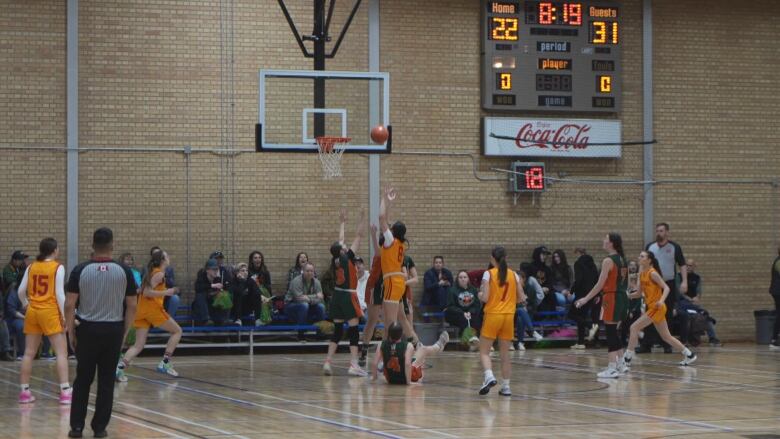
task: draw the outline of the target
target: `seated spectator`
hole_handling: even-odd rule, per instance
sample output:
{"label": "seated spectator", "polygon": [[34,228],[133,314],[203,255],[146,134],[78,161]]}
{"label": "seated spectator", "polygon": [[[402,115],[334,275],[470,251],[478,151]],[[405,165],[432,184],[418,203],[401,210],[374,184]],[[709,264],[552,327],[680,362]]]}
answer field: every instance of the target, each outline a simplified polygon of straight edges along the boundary
{"label": "seated spectator", "polygon": [[[462,270],[457,273],[457,281],[449,290],[448,297],[444,311],[444,317],[446,322],[459,328],[459,334],[469,325],[478,332],[481,328],[482,322],[482,315],[481,304],[477,297],[478,289],[470,284],[468,271]],[[472,350],[476,350],[479,343],[479,339],[476,335],[469,340]]]}
{"label": "seated spectator", "polygon": [[2,271],[2,292],[7,294],[9,287],[13,284],[17,284],[21,281],[25,266],[25,260],[29,257],[20,250],[17,250],[12,253],[11,259],[8,264],[6,264]]}
{"label": "seated spectator", "polygon": [[[21,361],[24,354],[25,346],[24,324],[25,314],[25,310],[17,294],[16,284],[12,284],[9,288],[9,292],[7,297],[4,317],[9,329],[10,335],[13,338],[17,361]],[[0,359],[6,360],[5,357],[0,354]]]}
{"label": "seated spectator", "polygon": [[[367,306],[365,294],[366,289],[370,272],[366,269],[365,264],[362,258],[358,256],[354,260],[355,269],[358,276],[356,289],[358,298],[360,303],[360,306],[364,316],[367,316]],[[316,277],[316,271],[315,273],[315,279]]]}
{"label": "seated spectator", "polygon": [[559,307],[564,307],[573,302],[574,297],[571,293],[571,287],[574,281],[574,272],[571,266],[569,265],[564,250],[556,249],[552,254],[551,272],[552,276],[551,282],[552,290],[555,294],[556,302]]}
{"label": "seated spectator", "polygon": [[[569,312],[569,317],[577,323],[577,343],[571,346],[572,349],[586,349],[585,341],[594,339],[597,335],[599,327],[599,320],[601,308],[600,301],[600,297],[596,296],[581,308],[574,307],[570,307]],[[576,300],[586,296],[598,281],[599,274],[599,270],[592,256],[587,253],[585,248],[580,247],[575,249],[575,255],[577,258],[574,263],[574,281],[571,290]]]}
{"label": "seated spectator", "polygon": [[[302,273],[303,265],[308,262],[308,256],[305,252],[301,252],[296,256],[295,265],[288,270],[287,285],[288,291],[290,284],[294,278],[298,276]],[[317,278],[316,270],[314,277]]]}
{"label": "seated spectator", "polygon": [[271,275],[265,264],[265,260],[263,254],[259,251],[255,250],[249,254],[248,267],[249,277],[255,281],[260,289],[262,294],[268,297],[273,296],[271,285]]}
{"label": "seated spectator", "polygon": [[125,266],[130,269],[131,272],[135,281],[136,289],[137,291],[140,287],[142,279],[142,275],[140,271],[136,267],[134,258],[131,253],[125,253],[120,256],[120,262]]}
{"label": "seated spectator", "polygon": [[541,291],[541,287],[534,277],[530,277],[522,270],[519,271],[520,278],[526,297],[526,302],[517,304],[515,317],[516,321],[516,335],[517,341],[513,342],[513,347],[518,350],[526,350],[523,341],[527,333],[533,337],[537,342],[542,340],[543,336],[533,329],[533,323],[531,319],[531,315],[534,311],[533,306],[529,306],[529,301],[537,300]]}
{"label": "seated spectator", "polygon": [[229,311],[214,308],[213,303],[216,296],[221,290],[229,289],[229,285],[225,285],[221,277],[218,262],[214,259],[209,259],[204,268],[199,271],[195,283],[195,299],[193,303],[193,319],[199,324],[212,324],[223,325],[228,322],[229,315]]}
{"label": "seated spectator", "polygon": [[557,306],[557,301],[555,295],[551,294],[552,280],[552,271],[546,262],[551,253],[545,246],[541,246],[534,249],[532,256],[532,261],[529,265],[523,264],[523,267],[527,270],[526,273],[529,278],[533,277],[541,286],[545,295],[543,299],[537,304],[537,310],[542,311],[555,311]]}
{"label": "seated spectator", "polygon": [[444,267],[444,261],[442,256],[434,256],[432,268],[426,271],[424,275],[424,289],[423,296],[420,302],[421,307],[429,306],[434,308],[438,311],[449,305],[450,289],[454,283],[452,274],[448,269]]}
{"label": "seated spectator", "polygon": [[[306,263],[303,268],[302,274],[294,278],[285,297],[284,313],[296,324],[301,326],[324,320],[325,314],[324,296],[322,291],[322,287],[319,280],[314,277],[314,265],[310,263]],[[305,341],[305,331],[299,329],[298,338],[301,341]]]}
{"label": "seated spectator", "polygon": [[220,250],[216,250],[211,254],[209,258],[217,261],[219,269],[220,276],[226,284],[230,284],[233,279],[233,269],[230,265],[226,264],[224,254]]}
{"label": "seated spectator", "polygon": [[270,297],[262,296],[259,288],[255,281],[249,278],[248,264],[239,262],[234,280],[230,286],[230,290],[232,295],[233,307],[231,311],[231,317],[236,325],[242,326],[242,320],[249,312],[250,320],[254,321],[255,326],[260,326],[270,321],[270,317],[265,323],[261,317],[263,314],[263,304],[271,301]]}
{"label": "seated spectator", "polygon": [[696,266],[694,259],[687,259],[686,263],[688,276],[688,289],[686,293],[681,295],[675,310],[679,326],[680,339],[685,344],[698,344],[698,335],[692,332],[692,328],[697,320],[701,321],[711,346],[717,347],[722,345],[715,332],[715,319],[700,305],[701,297],[701,277],[695,272]]}

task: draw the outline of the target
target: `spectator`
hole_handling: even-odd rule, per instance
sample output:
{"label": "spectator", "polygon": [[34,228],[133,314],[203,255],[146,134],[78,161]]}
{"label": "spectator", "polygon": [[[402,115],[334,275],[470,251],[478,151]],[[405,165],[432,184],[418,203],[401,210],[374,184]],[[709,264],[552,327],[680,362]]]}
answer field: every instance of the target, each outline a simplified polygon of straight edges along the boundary
{"label": "spectator", "polygon": [[[325,312],[324,297],[320,281],[314,277],[314,265],[310,263],[304,264],[302,274],[293,279],[289,289],[285,296],[285,300],[284,313],[296,324],[301,326],[320,321],[325,320]],[[305,341],[305,330],[298,330],[298,337],[299,341]]]}
{"label": "spectator", "polygon": [[10,342],[10,335],[9,331],[10,325],[6,325],[5,316],[5,300],[2,300],[3,296],[0,291],[0,361],[14,361],[12,349]]}
{"label": "spectator", "polygon": [[219,269],[219,274],[225,285],[229,285],[233,279],[233,268],[225,263],[225,259],[224,254],[219,250],[215,250],[209,257],[209,259],[214,259],[217,261]]}
{"label": "spectator", "polygon": [[[449,289],[444,315],[445,321],[451,325],[458,327],[461,334],[469,324],[473,328],[478,332],[481,328],[482,320],[481,303],[477,296],[478,290],[469,281],[468,271],[462,270],[457,273],[457,282]],[[477,351],[479,343],[479,338],[475,336],[468,340],[472,351]],[[425,274],[426,281],[431,270]]]}
{"label": "spectator", "polygon": [[227,287],[223,284],[218,263],[215,259],[209,259],[204,268],[198,272],[195,283],[195,299],[193,303],[193,319],[200,324],[212,324],[216,323],[220,325],[226,322],[228,318],[228,313],[223,310],[219,310],[213,307],[213,301],[217,294]]}
{"label": "spectator", "polygon": [[[666,321],[672,323],[677,302],[681,293],[686,293],[688,288],[685,260],[682,249],[676,242],[670,240],[670,226],[664,222],[656,224],[656,242],[648,243],[645,249],[653,253],[659,263],[663,278],[670,290],[665,300],[666,308]],[[652,325],[645,330],[645,336],[636,352],[640,353],[650,352],[655,341],[660,342],[666,354],[672,352],[671,346],[662,340]],[[681,282],[678,290],[676,279],[678,271],[681,276]]]}
{"label": "spectator", "polygon": [[780,350],[780,341],[778,338],[780,335],[780,247],[778,247],[778,256],[774,261],[771,268],[771,278],[769,292],[772,296],[775,303],[775,321],[773,331],[772,340],[770,344],[770,350]]}
{"label": "spectator", "polygon": [[[367,306],[365,294],[366,289],[370,272],[366,269],[365,264],[362,258],[358,256],[354,260],[355,269],[358,276],[356,289],[361,309],[363,312],[364,318],[367,314]],[[316,277],[316,271],[315,273],[315,279]]]}
{"label": "spectator", "polygon": [[541,287],[534,277],[528,277],[526,273],[522,270],[519,272],[521,284],[526,295],[526,301],[517,303],[515,318],[516,322],[516,336],[517,340],[513,345],[514,348],[521,351],[525,350],[524,341],[526,332],[532,336],[538,342],[544,338],[540,333],[533,329],[533,323],[530,315],[535,311],[532,305],[530,307],[528,302],[538,301],[539,293],[543,294]]}
{"label": "spectator", "polygon": [[552,271],[546,262],[550,254],[549,250],[545,246],[541,246],[534,249],[532,253],[532,261],[530,265],[523,265],[528,269],[527,276],[535,278],[542,288],[545,295],[542,301],[538,302],[537,309],[540,311],[555,311],[557,302],[554,294],[551,294],[552,278]]}
{"label": "spectator", "polygon": [[[291,283],[293,279],[301,274],[303,269],[303,265],[308,262],[308,256],[305,252],[301,252],[296,256],[295,265],[289,269],[288,273],[287,282],[287,287],[289,291],[290,282]],[[315,273],[315,279],[317,276],[316,271]]]}
{"label": "spectator", "polygon": [[700,305],[702,291],[701,286],[701,278],[695,271],[696,265],[694,259],[687,259],[686,264],[688,275],[688,289],[686,293],[682,294],[678,302],[676,313],[679,324],[681,341],[686,344],[698,344],[698,334],[692,333],[693,326],[696,321],[703,322],[704,331],[707,333],[709,344],[714,347],[719,347],[723,345],[718,338],[715,331],[715,319],[711,316],[709,312]]}
{"label": "spectator", "polygon": [[134,258],[131,253],[125,253],[120,256],[120,262],[132,272],[136,287],[136,288],[140,289],[141,282],[143,277],[140,271],[135,267],[135,263]]}
{"label": "spectator", "polygon": [[573,302],[574,297],[571,293],[571,287],[574,281],[574,273],[572,267],[568,264],[566,256],[563,250],[557,249],[552,254],[552,263],[550,268],[552,275],[551,285],[556,297],[556,302],[558,306],[565,306]]}
{"label": "spectator", "polygon": [[259,251],[256,250],[250,253],[248,263],[248,270],[250,278],[256,282],[260,289],[262,294],[268,297],[273,296],[271,285],[271,275],[265,264],[265,260],[263,254]]}
{"label": "spectator", "polygon": [[452,274],[448,269],[444,267],[444,260],[442,256],[434,256],[432,268],[426,271],[424,275],[424,289],[423,296],[420,303],[420,307],[427,306],[435,307],[437,311],[442,309],[446,306],[450,305],[451,294],[450,290],[454,283]]}
{"label": "spectator", "polygon": [[[577,323],[577,343],[570,348],[574,349],[585,349],[585,341],[594,339],[597,335],[599,327],[600,303],[600,297],[596,296],[581,308],[571,307],[569,311],[569,317]],[[575,253],[576,259],[574,263],[574,280],[571,290],[577,300],[584,297],[593,287],[597,283],[599,275],[599,271],[592,256],[588,255],[585,249],[580,247],[575,249]]]}
{"label": "spectator", "polygon": [[403,268],[406,274],[405,291],[402,301],[404,312],[410,325],[413,326],[413,297],[412,286],[417,285],[419,278],[415,263],[408,253],[408,242],[407,245],[407,252],[404,253]]}
{"label": "spectator", "polygon": [[23,274],[23,270],[25,266],[25,260],[29,257],[20,250],[17,250],[12,253],[11,259],[7,265],[3,268],[2,275],[2,281],[3,293],[7,293],[9,288],[13,284],[18,284],[21,280],[21,275]]}
{"label": "spectator", "polygon": [[[4,318],[8,325],[9,332],[14,341],[14,345],[16,352],[16,360],[20,362],[24,354],[25,344],[25,338],[23,330],[24,327],[25,309],[22,304],[17,293],[16,284],[11,284],[6,302]],[[0,357],[0,359],[7,361],[4,357]]]}
{"label": "spectator", "polygon": [[258,286],[253,280],[249,278],[248,264],[244,263],[239,263],[237,269],[235,278],[230,288],[233,302],[232,315],[235,324],[240,326],[242,323],[242,319],[248,311],[251,311],[251,320],[253,320],[256,327],[268,322],[261,319],[263,312],[262,308],[264,303],[270,302],[270,298],[262,295]]}

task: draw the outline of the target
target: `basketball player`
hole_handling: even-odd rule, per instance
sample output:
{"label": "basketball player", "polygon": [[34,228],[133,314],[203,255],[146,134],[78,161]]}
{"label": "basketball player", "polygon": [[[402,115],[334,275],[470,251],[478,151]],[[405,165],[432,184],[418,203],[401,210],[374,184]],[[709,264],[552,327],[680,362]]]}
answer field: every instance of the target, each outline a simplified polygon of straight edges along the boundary
{"label": "basketball player", "polygon": [[[389,328],[391,324],[397,321],[401,324],[406,335],[413,338],[415,344],[418,339],[411,324],[407,319],[403,308],[400,303],[406,291],[407,274],[403,266],[404,258],[407,245],[405,236],[407,231],[404,222],[396,221],[392,226],[388,226],[389,209],[391,204],[397,197],[397,191],[389,185],[385,190],[380,202],[379,215],[379,222],[382,234],[380,241],[381,266],[383,275],[383,286],[384,294],[382,303],[385,328]],[[384,338],[387,339],[387,332]]]}
{"label": "basketball player", "polygon": [[479,391],[479,395],[486,395],[497,382],[492,370],[492,362],[490,356],[490,350],[495,340],[498,339],[501,364],[502,384],[499,394],[503,396],[511,396],[510,384],[511,368],[509,353],[509,348],[514,337],[514,320],[517,303],[525,302],[526,298],[518,275],[507,267],[505,247],[497,246],[491,251],[491,268],[484,272],[478,298],[485,303],[484,314],[480,337],[480,352],[481,362],[484,369],[484,382]]}
{"label": "basketball player", "polygon": [[365,301],[367,305],[367,311],[368,315],[363,334],[363,340],[359,362],[360,367],[365,367],[367,361],[366,359],[370,343],[373,337],[374,331],[379,320],[382,309],[383,289],[383,283],[378,281],[381,276],[381,266],[380,247],[377,239],[378,227],[372,224],[371,227],[370,240],[373,250],[374,256],[371,265],[370,272],[365,291]]}
{"label": "basketball player", "polygon": [[178,287],[166,288],[165,277],[165,270],[169,263],[169,259],[167,253],[161,250],[153,253],[147,267],[147,272],[142,281],[140,288],[141,294],[138,299],[137,310],[133,326],[136,330],[136,339],[134,345],[129,348],[118,364],[116,372],[116,381],[121,382],[127,382],[125,370],[133,359],[143,350],[150,327],[157,327],[169,332],[170,336],[162,359],[156,368],[158,372],[177,377],[178,375],[170,360],[182,334],[181,328],[166,311],[163,304],[165,297],[178,293]]}
{"label": "basketball player", "polygon": [[381,361],[384,365],[382,370],[388,384],[404,384],[419,383],[423,377],[423,368],[426,358],[436,355],[444,349],[449,340],[449,335],[445,330],[441,333],[438,341],[431,346],[418,345],[416,350],[410,342],[404,340],[402,326],[396,321],[389,327],[387,339],[377,346],[372,369],[372,381],[377,379]]}
{"label": "basketball player", "polygon": [[618,324],[628,317],[628,297],[627,293],[628,275],[627,263],[623,252],[622,237],[616,233],[608,233],[603,242],[603,247],[607,252],[609,256],[602,261],[600,275],[596,284],[586,296],[576,301],[575,306],[579,309],[600,292],[603,291],[601,319],[605,324],[608,348],[609,363],[607,368],[596,375],[600,378],[617,378],[622,373],[626,373],[628,369],[623,361],[623,352],[622,343],[618,334]]}
{"label": "basketball player", "polygon": [[697,358],[696,354],[692,352],[670,334],[666,319],[666,308],[665,299],[670,292],[670,288],[663,279],[659,263],[654,254],[649,251],[642,251],[638,259],[640,268],[639,281],[639,287],[637,291],[628,296],[634,300],[643,296],[646,304],[646,311],[631,325],[627,350],[624,355],[624,361],[628,369],[639,341],[638,334],[643,329],[652,323],[663,340],[683,353],[683,360],[678,364],[685,366],[693,363]]}
{"label": "basketball player", "polygon": [[[359,366],[358,361],[359,330],[358,325],[362,312],[357,295],[357,273],[354,262],[355,258],[354,249],[358,248],[365,226],[365,218],[361,211],[355,238],[348,249],[340,242],[336,242],[331,246],[330,251],[332,257],[330,268],[335,280],[334,292],[329,305],[329,316],[334,322],[334,332],[328,346],[328,352],[323,367],[324,375],[332,375],[331,362],[343,334],[345,320],[348,325],[347,331],[350,347],[351,360],[348,375],[365,377],[368,374]],[[346,219],[343,211],[341,217],[343,223]]]}
{"label": "basketball player", "polygon": [[57,260],[59,253],[57,241],[52,238],[44,238],[39,245],[39,255],[24,273],[18,288],[18,295],[23,307],[27,307],[24,321],[25,351],[21,366],[20,376],[21,392],[19,396],[19,403],[33,403],[36,398],[32,395],[29,384],[32,371],[32,362],[37,352],[43,336],[48,337],[55,351],[57,372],[60,383],[60,404],[70,404],[72,400],[72,391],[68,377],[67,341],[65,335],[64,313],[65,295],[64,289],[65,279],[65,269]]}

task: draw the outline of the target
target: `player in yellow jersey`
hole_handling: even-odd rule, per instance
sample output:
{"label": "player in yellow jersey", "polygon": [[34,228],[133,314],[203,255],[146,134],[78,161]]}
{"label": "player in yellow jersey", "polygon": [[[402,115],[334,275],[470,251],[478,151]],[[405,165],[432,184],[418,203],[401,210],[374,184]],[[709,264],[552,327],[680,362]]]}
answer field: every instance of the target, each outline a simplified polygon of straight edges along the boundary
{"label": "player in yellow jersey", "polygon": [[526,298],[519,277],[514,271],[508,269],[505,248],[497,245],[491,252],[491,269],[484,272],[480,291],[477,296],[484,304],[484,317],[480,337],[480,356],[484,371],[484,382],[479,391],[479,395],[485,395],[497,382],[492,370],[492,362],[490,358],[490,350],[495,340],[499,339],[499,349],[501,362],[502,384],[499,394],[503,396],[511,396],[510,384],[511,366],[509,350],[514,334],[514,321],[517,303],[525,302]]}
{"label": "player in yellow jersey", "polygon": [[157,371],[173,376],[178,376],[170,361],[172,355],[181,338],[182,330],[173,318],[166,312],[163,304],[165,296],[170,296],[178,293],[178,287],[166,288],[165,277],[165,270],[169,263],[168,254],[161,250],[153,253],[147,268],[147,272],[142,281],[136,314],[133,326],[136,330],[136,339],[134,345],[129,348],[117,366],[116,379],[120,382],[126,382],[127,378],[124,372],[134,358],[142,351],[151,327],[158,327],[170,333],[163,358],[158,365]]}
{"label": "player in yellow jersey", "polygon": [[628,346],[624,355],[624,362],[629,368],[636,348],[639,342],[638,332],[652,323],[663,340],[683,353],[683,359],[679,365],[686,366],[694,362],[697,358],[696,354],[689,350],[678,340],[671,335],[666,319],[666,309],[665,300],[670,292],[670,288],[663,279],[659,263],[654,254],[649,251],[642,251],[639,256],[640,276],[639,287],[637,291],[628,296],[633,299],[639,298],[643,296],[646,304],[646,311],[631,325]]}
{"label": "player in yellow jersey", "polygon": [[59,253],[57,241],[52,238],[44,238],[39,245],[39,254],[36,259],[25,272],[18,289],[19,298],[23,306],[27,307],[24,325],[25,341],[25,353],[22,361],[20,375],[21,392],[19,398],[19,403],[33,403],[35,399],[30,390],[29,383],[32,370],[32,362],[37,352],[43,336],[47,336],[55,350],[57,371],[60,384],[60,404],[71,404],[72,390],[68,380],[67,340],[65,335],[64,312],[65,294],[64,289],[65,269],[57,260]]}
{"label": "player in yellow jersey", "polygon": [[[408,277],[403,265],[407,244],[405,236],[407,231],[404,222],[396,221],[392,226],[388,226],[389,208],[391,204],[397,197],[396,189],[387,186],[380,201],[379,214],[379,224],[383,240],[380,251],[384,294],[382,302],[385,328],[389,328],[393,322],[398,321],[402,326],[406,335],[414,338],[413,342],[417,343],[416,334],[411,324],[407,319],[403,307],[398,306],[406,291]],[[384,337],[387,339],[387,330]]]}

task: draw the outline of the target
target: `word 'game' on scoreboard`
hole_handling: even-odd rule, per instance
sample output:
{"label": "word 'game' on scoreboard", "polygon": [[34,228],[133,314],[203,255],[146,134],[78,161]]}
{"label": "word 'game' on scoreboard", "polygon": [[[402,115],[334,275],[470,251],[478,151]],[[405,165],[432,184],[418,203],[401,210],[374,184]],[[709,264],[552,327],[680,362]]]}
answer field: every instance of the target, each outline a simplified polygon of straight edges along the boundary
{"label": "word 'game' on scoreboard", "polygon": [[619,8],[615,3],[601,1],[560,2],[528,1],[483,1],[483,56],[482,107],[487,110],[575,111],[617,113],[620,108],[620,47],[621,33]]}

